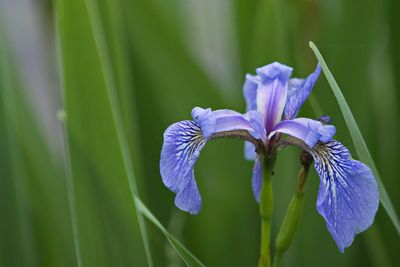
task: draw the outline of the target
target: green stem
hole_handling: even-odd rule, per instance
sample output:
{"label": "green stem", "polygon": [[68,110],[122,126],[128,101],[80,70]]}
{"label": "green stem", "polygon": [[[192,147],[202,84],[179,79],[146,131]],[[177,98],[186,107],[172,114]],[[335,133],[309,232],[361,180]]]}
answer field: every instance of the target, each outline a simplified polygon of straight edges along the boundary
{"label": "green stem", "polygon": [[261,229],[261,243],[260,250],[259,267],[270,267],[271,265],[270,247],[271,225],[271,221],[273,206],[272,181],[273,168],[275,163],[275,156],[271,157],[264,157],[263,172],[263,177],[260,195],[260,205]]}

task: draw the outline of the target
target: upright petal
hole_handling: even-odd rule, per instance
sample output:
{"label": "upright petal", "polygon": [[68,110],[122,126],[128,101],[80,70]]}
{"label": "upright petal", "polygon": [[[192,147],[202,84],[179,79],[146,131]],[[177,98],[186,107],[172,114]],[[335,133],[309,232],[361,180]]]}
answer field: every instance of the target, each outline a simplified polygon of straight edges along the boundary
{"label": "upright petal", "polygon": [[379,205],[379,196],[377,183],[370,169],[363,163],[352,159],[348,149],[338,142],[334,140],[324,144],[320,143],[310,150],[315,162],[315,168],[320,177],[320,183],[317,202],[316,206],[318,211],[325,220],[328,229],[337,244],[340,251],[343,253],[345,248],[351,245],[355,235],[365,230],[372,224]]}
{"label": "upright petal", "polygon": [[247,73],[245,82],[243,86],[243,93],[246,103],[246,112],[252,110],[257,110],[257,104],[256,100],[257,94],[257,90],[260,79],[258,76],[254,76]]}
{"label": "upright petal", "polygon": [[252,187],[254,196],[257,202],[260,202],[260,194],[262,182],[262,167],[261,160],[259,156],[257,156],[254,163],[252,181]]}
{"label": "upright petal", "polygon": [[161,153],[160,164],[160,171],[164,184],[172,191],[176,193],[175,203],[177,207],[192,214],[196,214],[200,211],[201,205],[201,198],[194,177],[194,164],[206,142],[199,125],[195,122],[186,120],[184,121],[178,122],[168,127],[164,134],[164,141]]}
{"label": "upright petal", "polygon": [[257,111],[251,111],[243,115],[234,111],[228,110],[221,110],[211,111],[211,109],[194,108],[192,111],[193,121],[186,120],[174,124],[167,128],[164,134],[164,141],[161,154],[160,163],[160,171],[164,184],[172,191],[176,193],[175,203],[177,207],[192,214],[196,214],[200,211],[201,205],[201,199],[194,176],[194,164],[206,142],[219,134],[223,137],[233,132],[239,136],[246,134],[245,137],[250,136],[255,139],[262,139],[266,137],[261,116]]}
{"label": "upright petal", "polygon": [[265,126],[267,133],[271,132],[273,127],[281,120],[287,97],[287,85],[293,69],[289,67],[276,62],[274,63],[267,65],[256,70],[259,76],[261,81],[258,86],[257,93],[257,109],[261,114],[264,119]]}
{"label": "upright petal", "polygon": [[282,121],[276,125],[273,129],[273,131],[269,134],[268,139],[278,132],[290,135],[305,142],[307,146],[311,148],[315,146],[319,142],[327,142],[331,140],[334,135],[336,131],[335,127],[331,125],[325,125],[319,121],[314,120],[306,118],[296,118],[298,119],[288,120]]}
{"label": "upright petal", "polygon": [[288,90],[286,103],[284,111],[284,115],[285,119],[292,119],[296,117],[300,109],[304,102],[308,97],[311,92],[314,85],[319,76],[321,69],[319,63],[314,72],[310,74],[307,78],[303,79],[294,78],[289,81],[288,86]]}

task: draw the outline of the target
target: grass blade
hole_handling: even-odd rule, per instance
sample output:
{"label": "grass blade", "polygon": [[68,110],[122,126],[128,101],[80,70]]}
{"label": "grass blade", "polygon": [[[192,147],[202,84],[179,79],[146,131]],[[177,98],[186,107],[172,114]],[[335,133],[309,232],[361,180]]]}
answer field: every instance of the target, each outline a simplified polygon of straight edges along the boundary
{"label": "grass blade", "polygon": [[[113,70],[108,52],[107,43],[101,23],[96,2],[88,0],[83,2],[70,1],[59,5],[60,41],[65,100],[67,145],[69,149],[71,170],[70,177],[72,190],[71,197],[75,198],[77,231],[81,256],[82,265],[100,264],[106,265],[116,261],[126,264],[132,260],[139,266],[144,266],[144,258],[146,254],[146,263],[151,266],[152,262],[149,254],[144,225],[141,219],[142,213],[161,230],[188,266],[204,266],[163,227],[148,210],[137,196],[137,189],[127,141],[119,109]],[[130,239],[136,239],[134,244],[125,243],[126,247],[119,246],[119,250],[125,250],[127,254],[135,248],[134,259],[127,258],[120,258],[116,251],[105,251],[110,241],[101,232],[111,226],[105,224],[91,230],[96,232],[97,244],[90,243],[94,236],[87,236],[84,229],[103,212],[107,213],[112,211],[97,211],[94,203],[100,201],[111,207],[110,199],[99,199],[92,184],[97,181],[115,186],[108,193],[116,197],[116,193],[123,191],[126,199],[128,191],[124,185],[128,181],[130,191],[131,201],[123,200],[119,196],[117,201],[118,205],[127,208],[129,203],[134,202],[137,214],[137,222],[132,222],[132,218],[125,218],[127,224],[134,226],[136,236],[132,235]],[[67,14],[71,15],[72,10],[79,13],[81,31],[71,31],[71,24],[76,23],[68,18]],[[85,181],[85,177],[94,171],[94,181]],[[119,216],[126,217],[130,212],[121,210]],[[139,232],[145,243],[140,244]],[[85,105],[88,101],[92,101],[93,105]],[[92,257],[101,253],[101,257]],[[84,156],[90,154],[90,159]],[[79,75],[86,75],[85,79]],[[97,121],[93,124],[87,122]],[[84,199],[88,201],[83,205]]]}
{"label": "grass blade", "polygon": [[[106,86],[108,99],[109,101],[114,124],[116,129],[117,138],[121,154],[122,154],[122,159],[130,189],[130,193],[133,201],[138,192],[135,175],[133,169],[131,155],[129,151],[129,146],[124,128],[122,117],[122,112],[118,100],[116,84],[114,77],[114,72],[105,35],[103,24],[100,17],[100,12],[97,1],[91,0],[86,0],[85,2],[87,7],[89,20],[93,33],[94,40],[97,50],[104,77],[104,81]],[[142,216],[138,213],[137,213],[139,228],[140,230],[148,265],[153,266],[149,243],[146,228]]]}
{"label": "grass blade", "polygon": [[160,230],[161,230],[171,244],[186,264],[188,266],[205,266],[185,247],[173,236],[168,232],[165,228],[157,219],[148,209],[139,198],[135,197],[136,206],[139,212],[142,214]]}
{"label": "grass blade", "polygon": [[400,224],[399,220],[392,203],[387,192],[383,183],[382,182],[375,164],[368,149],[364,139],[352,113],[339,87],[318,49],[312,41],[309,44],[319,62],[331,88],[337,100],[342,113],[349,131],[356,150],[360,160],[372,168],[378,183],[380,196],[380,201],[388,214],[398,233],[400,234]]}
{"label": "grass blade", "polygon": [[115,90],[112,70],[109,63],[96,6],[94,1],[58,1],[56,6],[60,44],[60,52],[65,113],[66,117],[65,121],[67,142],[69,153],[71,171],[70,176],[73,194],[76,213],[77,232],[81,257],[81,265],[86,266],[152,266],[151,259],[149,255],[146,236],[141,216],[136,210],[133,197],[136,192],[132,168],[119,116],[119,111],[114,96]]}

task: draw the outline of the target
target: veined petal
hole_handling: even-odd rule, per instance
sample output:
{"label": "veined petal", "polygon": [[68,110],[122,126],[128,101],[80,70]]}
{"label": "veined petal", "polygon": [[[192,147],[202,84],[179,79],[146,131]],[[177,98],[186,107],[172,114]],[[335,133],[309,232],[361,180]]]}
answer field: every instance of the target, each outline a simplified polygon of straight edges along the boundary
{"label": "veined petal", "polygon": [[256,139],[265,139],[266,136],[261,115],[256,111],[250,111],[244,115],[235,111],[224,109],[212,111],[210,108],[206,109],[195,107],[192,111],[192,117],[199,125],[205,138],[207,138],[216,133],[223,132],[239,130],[243,130],[248,132],[252,136]]}
{"label": "veined petal", "polygon": [[254,196],[257,202],[260,202],[260,194],[262,182],[262,167],[261,160],[259,156],[257,156],[254,163],[252,181],[252,187]]}
{"label": "veined petal", "polygon": [[199,125],[192,121],[186,120],[171,125],[164,133],[164,141],[161,153],[160,164],[160,171],[164,184],[172,191],[176,193],[175,203],[177,207],[192,214],[197,214],[201,208],[201,197],[194,178],[194,164],[206,142]]}
{"label": "veined petal", "polygon": [[310,94],[315,83],[319,76],[321,69],[320,65],[318,64],[314,72],[310,74],[307,78],[303,79],[294,78],[289,80],[288,85],[288,90],[286,104],[284,110],[284,116],[286,120],[292,119],[296,117],[301,107]]}
{"label": "veined petal", "polygon": [[269,139],[278,132],[290,135],[305,142],[307,146],[311,148],[315,146],[318,141],[323,142],[327,142],[331,140],[334,135],[336,131],[335,127],[331,125],[325,125],[318,121],[306,118],[296,118],[298,119],[288,120],[282,121],[275,126],[271,132],[268,137]]}
{"label": "veined petal", "polygon": [[281,120],[287,97],[287,85],[293,69],[289,67],[276,62],[257,69],[257,73],[261,80],[257,89],[257,109],[261,114],[264,119],[265,126],[267,133],[270,133],[275,125],[277,123]]}
{"label": "veined petal", "polygon": [[245,82],[243,86],[243,93],[246,103],[246,112],[252,110],[257,110],[257,104],[256,100],[257,94],[257,90],[260,79],[258,76],[254,76],[249,74],[246,74],[246,78]]}
{"label": "veined petal", "polygon": [[328,229],[337,244],[340,251],[343,253],[345,248],[351,245],[355,235],[366,230],[372,224],[379,205],[379,196],[377,183],[370,168],[361,162],[352,159],[348,149],[338,142],[333,140],[325,144],[319,143],[310,152],[314,158],[315,164],[315,168],[320,177],[320,183],[317,202],[316,206],[318,211],[325,220]]}
{"label": "veined petal", "polygon": [[[233,132],[240,137],[249,138],[245,140],[261,139],[265,139],[266,136],[261,115],[256,111],[251,111],[243,115],[237,112],[230,110],[221,110],[211,111],[211,109],[194,108],[192,111],[193,121],[186,120],[174,124],[167,128],[164,134],[164,141],[161,154],[160,165],[160,171],[164,184],[172,191],[176,193],[175,203],[177,207],[192,214],[196,214],[200,211],[201,205],[201,199],[194,176],[194,164],[206,142],[211,139],[229,136]],[[216,137],[219,133],[222,135]]]}
{"label": "veined petal", "polygon": [[191,214],[197,214],[200,210],[202,201],[201,198],[196,182],[194,178],[193,169],[189,177],[191,178],[187,180],[189,181],[185,187],[176,195],[175,200],[175,205],[182,210],[189,212]]}

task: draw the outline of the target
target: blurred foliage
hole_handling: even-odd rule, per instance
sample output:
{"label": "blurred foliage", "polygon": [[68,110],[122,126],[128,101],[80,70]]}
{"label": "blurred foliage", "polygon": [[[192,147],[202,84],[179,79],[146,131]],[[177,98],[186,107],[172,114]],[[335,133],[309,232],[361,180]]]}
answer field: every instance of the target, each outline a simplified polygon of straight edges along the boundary
{"label": "blurred foliage", "polygon": [[[342,1],[214,0],[195,1],[191,0],[59,0],[55,1],[1,0],[0,5],[0,164],[1,169],[0,190],[0,266],[88,266],[149,266],[146,254],[147,240],[153,266],[183,266],[184,262],[157,227],[137,214],[133,195],[137,195],[164,226],[207,266],[255,266],[258,260],[259,230],[258,208],[251,191],[251,163],[243,159],[243,143],[235,140],[221,140],[207,144],[196,166],[196,176],[203,199],[203,209],[199,215],[191,216],[176,209],[173,204],[174,195],[162,184],[158,167],[163,131],[173,122],[189,118],[193,106],[244,110],[241,88],[245,73],[272,61],[280,61],[295,68],[294,76],[303,77],[313,70],[317,61],[308,46],[309,39],[316,43],[340,86],[361,130],[396,210],[400,212],[400,183],[396,169],[399,159],[399,109],[400,67],[398,2],[393,0]],[[352,246],[341,255],[315,208],[318,178],[313,171],[307,184],[304,215],[293,245],[283,259],[283,266],[396,266],[396,254],[400,248],[400,239],[384,209],[380,207],[374,226],[356,238]],[[275,235],[293,191],[299,165],[297,148],[288,148],[280,153],[274,179],[275,209],[273,231]],[[329,113],[337,127],[337,138],[356,154],[339,108],[325,78],[321,74],[310,99],[301,110],[301,115],[313,117]],[[65,110],[65,119],[57,121],[58,110]]]}

